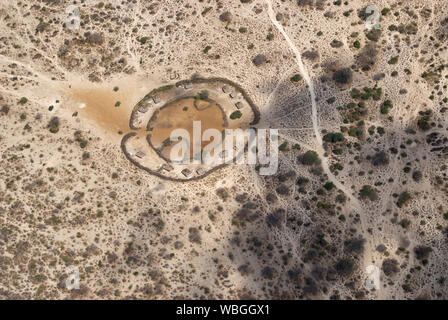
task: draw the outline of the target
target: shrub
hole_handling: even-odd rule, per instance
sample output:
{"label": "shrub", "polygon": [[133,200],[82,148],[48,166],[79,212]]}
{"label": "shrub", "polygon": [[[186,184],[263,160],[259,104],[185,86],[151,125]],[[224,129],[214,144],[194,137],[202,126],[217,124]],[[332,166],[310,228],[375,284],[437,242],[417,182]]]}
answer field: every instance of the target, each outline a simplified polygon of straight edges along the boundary
{"label": "shrub", "polygon": [[370,66],[375,64],[379,51],[377,48],[376,44],[372,42],[368,42],[363,48],[361,52],[356,56],[357,64],[361,66],[366,66],[366,65]]}
{"label": "shrub", "polygon": [[333,48],[339,48],[343,46],[344,44],[344,43],[338,40],[335,39],[334,38],[330,44]]}
{"label": "shrub", "polygon": [[193,227],[190,227],[189,230],[189,238],[190,242],[195,243],[201,244],[201,237],[200,233],[198,229]]}
{"label": "shrub", "polygon": [[319,57],[319,53],[318,52],[313,50],[312,51],[306,50],[308,51],[303,52],[302,56],[306,59],[313,60],[317,59]]}
{"label": "shrub", "polygon": [[324,186],[325,189],[329,191],[333,189],[335,187],[334,183],[330,182],[327,182]]}
{"label": "shrub", "polygon": [[49,25],[49,23],[47,23],[42,20],[41,20],[37,26],[36,29],[36,33],[43,32],[46,30]]}
{"label": "shrub", "polygon": [[372,158],[372,164],[375,166],[380,166],[387,165],[389,164],[389,160],[388,155],[383,151],[379,151],[381,152],[377,152]]}
{"label": "shrub", "polygon": [[330,133],[326,134],[323,138],[324,141],[334,143],[340,142],[345,140],[345,139],[342,133],[338,132],[336,133]]}
{"label": "shrub", "polygon": [[203,52],[206,54],[207,54],[209,50],[211,50],[212,47],[208,45],[204,48]]}
{"label": "shrub", "polygon": [[275,272],[276,271],[272,268],[267,266],[261,270],[261,276],[266,279],[272,280],[274,276]]}
{"label": "shrub", "polygon": [[392,102],[391,100],[387,100],[381,105],[381,109],[380,110],[382,114],[386,114],[388,113],[390,108],[392,108]]}
{"label": "shrub", "polygon": [[284,184],[280,185],[280,186],[276,188],[276,192],[281,195],[286,195],[290,193],[290,191],[288,187],[285,185]]}
{"label": "shrub", "polygon": [[253,64],[254,62],[255,66],[259,66],[266,62],[267,60],[266,56],[262,54],[258,54],[253,60]]}
{"label": "shrub", "polygon": [[88,141],[84,139],[80,139],[79,143],[81,148],[85,148],[87,146],[88,142]]}
{"label": "shrub", "polygon": [[402,193],[401,193],[396,204],[397,204],[398,207],[401,208],[411,200],[411,196],[408,192],[404,192]]}
{"label": "shrub", "polygon": [[341,203],[345,203],[345,202],[347,198],[344,194],[338,194],[336,197],[336,202]]}
{"label": "shrub", "polygon": [[350,68],[342,68],[344,69],[337,70],[333,75],[333,79],[336,83],[343,84],[347,84],[351,82],[353,77],[353,76],[352,72]]}
{"label": "shrub", "polygon": [[418,260],[423,260],[427,259],[432,251],[432,249],[431,247],[423,246],[417,246],[419,247],[415,247],[414,250],[415,255]]}
{"label": "shrub", "polygon": [[296,74],[292,77],[291,77],[290,81],[293,82],[299,82],[302,78],[300,74]]}
{"label": "shrub", "polygon": [[317,152],[310,150],[303,155],[301,160],[302,164],[307,165],[312,165],[316,163],[318,161],[319,157],[317,153]]}
{"label": "shrub", "polygon": [[53,117],[49,122],[47,126],[47,127],[51,133],[57,133],[59,130],[59,124],[60,126],[59,118],[57,117]]}
{"label": "shrub", "polygon": [[385,16],[390,12],[390,8],[383,8],[381,12],[382,15]]}
{"label": "shrub", "polygon": [[421,171],[417,170],[415,172],[414,170],[412,177],[414,181],[419,182],[422,178],[423,176]]}
{"label": "shrub", "polygon": [[406,229],[410,226],[411,222],[409,219],[402,219],[399,223],[402,228]]}
{"label": "shrub", "polygon": [[356,137],[360,139],[363,137],[363,133],[362,129],[354,127],[350,127],[348,132],[349,136],[354,137]]}
{"label": "shrub", "polygon": [[376,190],[373,187],[368,185],[364,185],[361,189],[359,193],[359,196],[363,199],[369,198],[371,201],[375,201],[379,198],[378,197]]}
{"label": "shrub", "polygon": [[341,276],[349,276],[353,273],[354,269],[354,264],[353,260],[346,258],[342,259],[340,259],[335,265],[334,267],[337,273]]}
{"label": "shrub", "polygon": [[233,17],[231,13],[227,11],[223,13],[219,16],[219,19],[224,22],[230,23]]}
{"label": "shrub", "polygon": [[370,41],[376,42],[378,41],[381,35],[381,30],[379,29],[373,29],[366,34],[367,39],[372,40]]}
{"label": "shrub", "polygon": [[359,254],[363,253],[364,249],[364,247],[365,239],[361,238],[353,238],[344,242],[345,250],[350,253],[354,253]]}
{"label": "shrub", "polygon": [[279,146],[279,150],[282,151],[287,151],[289,150],[288,145],[288,144],[286,141],[284,142]]}
{"label": "shrub", "polygon": [[313,5],[313,1],[311,0],[298,0],[297,2],[298,6],[311,6]]}
{"label": "shrub", "polygon": [[231,118],[232,120],[241,118],[242,114],[242,112],[238,110],[234,111],[230,116],[230,120]]}
{"label": "shrub", "polygon": [[145,44],[147,42],[148,38],[146,37],[142,37],[139,39],[138,40],[141,44]]}
{"label": "shrub", "polygon": [[272,213],[267,215],[266,218],[266,224],[271,228],[280,228],[285,215],[284,209],[277,209]]}
{"label": "shrub", "polygon": [[7,114],[8,114],[10,109],[9,108],[7,105],[3,105],[0,111],[1,112],[6,115]]}
{"label": "shrub", "polygon": [[386,259],[383,261],[382,268],[383,271],[386,276],[391,276],[399,272],[398,264],[397,260],[393,259]]}
{"label": "shrub", "polygon": [[417,124],[420,129],[420,130],[425,131],[429,130],[431,127],[431,125],[429,123],[427,118],[425,117],[423,117],[418,120]]}
{"label": "shrub", "polygon": [[398,63],[398,58],[400,57],[396,56],[392,58],[388,61],[389,62],[387,63],[392,65]]}

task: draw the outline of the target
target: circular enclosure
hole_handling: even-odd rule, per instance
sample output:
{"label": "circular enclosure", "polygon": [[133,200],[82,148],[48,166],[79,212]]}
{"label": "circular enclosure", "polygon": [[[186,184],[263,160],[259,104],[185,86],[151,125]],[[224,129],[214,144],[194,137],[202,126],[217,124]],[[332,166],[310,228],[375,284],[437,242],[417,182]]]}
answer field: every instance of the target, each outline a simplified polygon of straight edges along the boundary
{"label": "circular enclosure", "polygon": [[[246,129],[258,123],[260,115],[258,109],[243,89],[236,84],[226,79],[218,78],[206,79],[202,78],[178,82],[174,85],[163,86],[150,92],[134,107],[129,120],[129,126],[133,131],[125,135],[122,140],[121,147],[126,156],[133,164],[149,173],[164,179],[176,181],[187,181],[200,179],[225,166],[225,163],[217,165],[208,164],[203,161],[191,161],[187,163],[179,163],[172,160],[171,153],[176,144],[172,138],[174,130],[184,130],[190,138],[198,131],[201,138],[206,130],[213,129],[219,131],[222,138],[226,129]],[[203,150],[214,140],[200,140],[196,149],[193,146],[199,142],[193,139],[189,141],[189,160],[201,159]],[[196,155],[193,150],[201,150]],[[199,130],[197,126],[199,122]]]}

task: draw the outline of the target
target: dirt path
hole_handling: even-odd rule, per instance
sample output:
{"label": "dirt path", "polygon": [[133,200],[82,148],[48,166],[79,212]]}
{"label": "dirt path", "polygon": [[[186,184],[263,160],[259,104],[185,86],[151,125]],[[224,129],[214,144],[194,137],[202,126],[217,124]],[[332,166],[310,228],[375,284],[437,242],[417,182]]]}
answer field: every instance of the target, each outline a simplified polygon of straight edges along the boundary
{"label": "dirt path", "polygon": [[265,0],[268,7],[268,11],[269,17],[272,23],[283,36],[295,56],[298,67],[301,74],[308,87],[311,99],[312,115],[312,120],[313,128],[317,143],[317,147],[316,151],[322,161],[322,167],[329,180],[340,190],[344,192],[350,200],[350,202],[354,210],[360,215],[361,227],[361,232],[366,240],[365,249],[363,259],[363,271],[365,271],[366,267],[372,263],[372,236],[367,232],[367,228],[365,212],[362,207],[358,199],[352,195],[351,191],[338,180],[329,169],[328,159],[324,155],[324,150],[322,146],[322,137],[319,129],[318,120],[316,97],[313,83],[301,59],[301,54],[280,23],[276,20],[271,0]]}

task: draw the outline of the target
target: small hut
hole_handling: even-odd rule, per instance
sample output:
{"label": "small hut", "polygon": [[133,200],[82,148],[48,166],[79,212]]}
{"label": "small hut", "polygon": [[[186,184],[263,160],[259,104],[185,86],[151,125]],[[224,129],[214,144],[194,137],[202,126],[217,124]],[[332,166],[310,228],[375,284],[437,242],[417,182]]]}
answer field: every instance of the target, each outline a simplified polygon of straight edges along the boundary
{"label": "small hut", "polygon": [[166,163],[162,164],[161,168],[167,171],[168,171],[168,172],[173,170],[173,167],[170,165]]}
{"label": "small hut", "polygon": [[180,172],[186,177],[187,177],[191,174],[191,170],[190,170],[187,168],[184,169]]}
{"label": "small hut", "polygon": [[228,155],[228,150],[222,150],[224,151],[220,152],[220,157],[222,158],[226,158]]}
{"label": "small hut", "polygon": [[138,111],[141,113],[145,113],[149,110],[149,106],[147,105],[141,105],[140,107],[139,105]]}
{"label": "small hut", "polygon": [[160,102],[162,100],[157,96],[153,96],[153,102],[156,104]]}

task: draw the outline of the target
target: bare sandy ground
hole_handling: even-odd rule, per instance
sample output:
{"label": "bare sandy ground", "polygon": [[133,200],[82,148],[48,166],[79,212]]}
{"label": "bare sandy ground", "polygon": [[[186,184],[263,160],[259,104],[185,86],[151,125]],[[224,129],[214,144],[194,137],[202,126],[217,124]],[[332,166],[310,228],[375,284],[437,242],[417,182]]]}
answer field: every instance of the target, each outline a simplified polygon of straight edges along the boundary
{"label": "bare sandy ground", "polygon": [[[367,1],[323,1],[233,0],[213,2],[181,1],[86,1],[78,4],[82,16],[80,30],[68,30],[65,26],[67,4],[61,1],[0,2],[0,288],[1,299],[148,299],[197,298],[340,299],[446,299],[448,193],[447,170],[448,139],[446,113],[448,10],[446,1],[378,1],[381,34],[365,30]],[[199,181],[184,183],[165,181],[144,172],[130,163],[120,150],[120,140],[129,130],[129,118],[133,107],[152,89],[196,76],[229,78],[244,88],[262,112],[258,128],[279,128],[280,168],[276,176],[259,176],[256,166],[230,165]],[[367,267],[374,265],[380,270],[380,287],[373,291],[366,288]],[[67,290],[68,265],[79,268],[80,289]],[[340,71],[349,68],[346,84],[337,82]],[[319,161],[310,160],[308,151],[316,151]]]}

